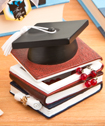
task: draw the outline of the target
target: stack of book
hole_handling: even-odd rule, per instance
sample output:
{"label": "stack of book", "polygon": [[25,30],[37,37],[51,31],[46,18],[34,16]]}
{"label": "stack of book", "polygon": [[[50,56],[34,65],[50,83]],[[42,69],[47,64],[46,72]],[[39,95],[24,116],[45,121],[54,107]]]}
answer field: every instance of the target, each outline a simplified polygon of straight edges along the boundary
{"label": "stack of book", "polygon": [[93,22],[99,30],[104,37],[105,39],[105,1],[103,0],[78,0],[78,1],[83,8],[89,16]]}
{"label": "stack of book", "polygon": [[62,21],[63,17],[63,10],[64,4],[69,2],[69,0],[52,0],[54,1],[50,0],[39,0],[39,4],[37,9],[36,6],[33,5],[31,1],[32,8],[33,10],[21,21],[14,21],[6,20],[4,15],[3,12],[0,14],[0,37],[14,34],[15,32],[19,30],[24,26],[31,26],[35,24],[35,23],[42,22],[47,22]]}
{"label": "stack of book", "polygon": [[[103,64],[101,63],[102,57],[100,56],[81,40],[77,37],[83,30],[88,24],[88,20],[83,20],[79,21],[74,21],[46,23],[39,23],[38,26],[45,27],[54,28],[50,30],[57,29],[56,33],[52,34],[47,33],[43,33],[40,31],[31,29],[11,44],[13,48],[11,53],[18,63],[18,64],[10,67],[9,75],[12,80],[10,83],[11,87],[10,89],[10,93],[13,94],[16,100],[21,102],[25,105],[27,105],[39,112],[48,118],[50,118],[56,115],[89,97],[99,92],[102,88]],[[32,55],[34,46],[35,48],[34,52],[35,56],[35,60]],[[31,53],[31,56],[28,54]],[[26,48],[29,47],[30,49]]]}

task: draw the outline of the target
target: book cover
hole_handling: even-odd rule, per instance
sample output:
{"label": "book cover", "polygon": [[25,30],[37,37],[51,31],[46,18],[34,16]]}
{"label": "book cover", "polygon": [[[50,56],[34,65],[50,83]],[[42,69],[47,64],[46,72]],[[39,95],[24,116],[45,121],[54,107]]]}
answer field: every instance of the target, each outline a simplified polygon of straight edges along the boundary
{"label": "book cover", "polygon": [[105,20],[101,13],[99,11],[91,0],[78,0],[78,1],[83,8],[91,19],[96,26],[103,36],[104,38],[105,36],[105,29],[104,20]]}

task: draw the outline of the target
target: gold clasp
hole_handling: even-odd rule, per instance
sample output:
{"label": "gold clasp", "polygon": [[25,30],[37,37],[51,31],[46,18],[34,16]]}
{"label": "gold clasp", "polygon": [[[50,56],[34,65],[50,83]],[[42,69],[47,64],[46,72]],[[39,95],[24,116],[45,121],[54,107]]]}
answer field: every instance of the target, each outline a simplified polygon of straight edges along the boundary
{"label": "gold clasp", "polygon": [[29,96],[22,96],[24,97],[20,100],[23,104],[24,105],[26,106],[27,100],[28,97],[29,99]]}

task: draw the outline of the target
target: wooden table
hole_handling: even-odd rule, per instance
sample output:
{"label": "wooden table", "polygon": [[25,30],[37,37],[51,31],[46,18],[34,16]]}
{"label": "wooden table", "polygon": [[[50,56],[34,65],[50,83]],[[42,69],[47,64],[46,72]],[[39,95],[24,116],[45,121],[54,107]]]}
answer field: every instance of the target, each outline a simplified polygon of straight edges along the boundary
{"label": "wooden table", "polygon": [[[17,63],[13,58],[11,55],[10,55],[6,57],[4,56],[2,51],[0,48],[0,107],[4,112],[4,113],[0,118],[0,126],[14,126],[19,125],[19,126],[23,125],[26,126],[33,125],[38,126],[42,125],[47,126],[64,126],[69,125],[67,126],[73,125],[71,126],[77,125],[81,125],[79,126],[85,125],[92,126],[90,125],[101,126],[99,125],[104,126],[105,124],[105,87],[103,87],[102,91],[99,93],[93,96],[73,107],[69,109],[55,117],[51,119],[46,119],[45,117],[28,107],[24,107],[22,104],[15,101],[13,97],[9,92],[10,86],[9,84],[11,80],[10,80],[8,72],[10,67],[11,66]],[[75,20],[88,19],[89,21],[89,25],[79,36],[83,41],[99,54],[103,57],[103,64],[105,64],[105,38],[104,38],[85,12],[77,1],[78,0],[71,0],[70,3],[65,4],[63,16],[65,20]],[[0,47],[2,46],[5,41],[10,37],[8,36],[6,37],[1,37],[0,40]],[[103,78],[103,83],[105,83],[105,75]],[[105,69],[103,71],[105,74]]]}

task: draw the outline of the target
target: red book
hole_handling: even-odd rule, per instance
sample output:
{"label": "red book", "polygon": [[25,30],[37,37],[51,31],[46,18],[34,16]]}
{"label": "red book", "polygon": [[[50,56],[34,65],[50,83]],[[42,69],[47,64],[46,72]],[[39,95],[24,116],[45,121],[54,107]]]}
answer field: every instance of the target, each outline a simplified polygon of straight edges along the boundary
{"label": "red book", "polygon": [[70,71],[74,70],[78,67],[80,66],[81,67],[86,66],[92,62],[98,60],[102,60],[102,57],[100,56],[93,50],[80,39],[78,37],[76,40],[78,45],[78,49],[77,52],[73,58],[68,61],[65,62],[60,64],[54,65],[44,65],[36,64],[30,61],[30,59],[29,61],[27,57],[28,51],[28,49],[13,49],[12,52],[11,52],[14,57],[28,73],[34,78],[38,81],[42,81],[46,79],[50,78],[54,76],[58,76],[56,75],[60,74]]}

